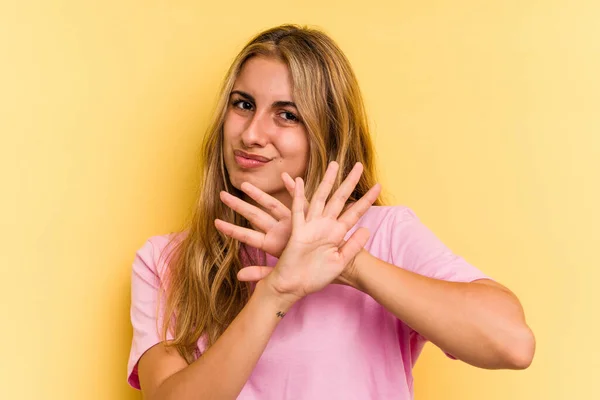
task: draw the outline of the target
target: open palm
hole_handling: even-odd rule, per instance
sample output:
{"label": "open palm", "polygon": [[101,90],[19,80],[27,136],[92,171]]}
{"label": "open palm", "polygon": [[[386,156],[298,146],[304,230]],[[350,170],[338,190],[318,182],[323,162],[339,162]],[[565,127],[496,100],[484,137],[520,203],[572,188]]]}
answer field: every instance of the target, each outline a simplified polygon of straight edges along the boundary
{"label": "open palm", "polygon": [[[357,231],[350,240],[341,247],[339,247],[347,231],[344,224],[325,217],[302,221],[302,216],[294,221],[293,231],[287,246],[277,264],[269,274],[271,284],[280,292],[294,294],[299,298],[322,289],[337,278],[342,273],[349,262],[362,248],[370,235],[366,229]],[[252,273],[252,267],[246,267],[241,272],[247,276]],[[264,274],[268,270],[260,270]]]}
{"label": "open palm", "polygon": [[277,264],[265,279],[276,291],[298,299],[322,289],[329,284],[341,274],[347,265],[364,246],[369,236],[368,230],[364,228],[356,230],[347,241],[343,243],[344,237],[349,230],[348,222],[358,214],[362,215],[370,205],[368,201],[361,203],[365,210],[351,212],[347,211],[341,216],[339,216],[355,185],[348,181],[341,185],[328,203],[326,201],[332,189],[339,166],[334,162],[329,165],[324,178],[319,186],[307,211],[305,209],[304,183],[301,178],[296,178],[292,210],[292,234]]}
{"label": "open palm", "polygon": [[[244,228],[219,219],[215,220],[215,227],[224,234],[279,258],[287,244],[292,232],[292,219],[291,210],[278,200],[248,182],[244,182],[241,186],[242,191],[264,208],[267,212],[243,200],[224,191],[220,192],[220,198],[225,204],[248,220],[257,229]],[[380,189],[377,184],[358,201],[348,208],[351,218],[342,219],[346,226],[346,232],[352,227],[377,198]],[[362,164],[357,163],[339,188],[349,196],[358,182],[362,173]],[[282,178],[289,193],[294,196],[295,181],[286,173],[282,173]],[[304,198],[304,211],[308,213],[309,203]]]}
{"label": "open palm", "polygon": [[[317,290],[327,284],[340,275],[348,265],[350,261],[364,246],[368,237],[368,230],[358,229],[345,244],[344,237],[377,198],[380,189],[379,185],[375,185],[360,199],[338,217],[359,180],[362,173],[362,165],[358,162],[327,204],[325,203],[333,186],[339,165],[333,161],[329,167],[309,206],[304,196],[304,187],[298,187],[299,177],[295,183],[289,176],[285,186],[294,194],[293,206],[291,211],[277,200],[248,183],[242,184],[242,190],[271,213],[269,214],[233,196],[224,193],[220,196],[226,204],[245,217],[263,232],[233,225],[220,220],[215,221],[217,228],[223,233],[280,258],[271,280],[281,290],[302,296]],[[241,280],[259,280],[270,274],[273,268],[262,266],[251,266],[241,270],[239,276]],[[294,266],[287,266],[289,259]],[[305,265],[299,270],[297,265]]]}

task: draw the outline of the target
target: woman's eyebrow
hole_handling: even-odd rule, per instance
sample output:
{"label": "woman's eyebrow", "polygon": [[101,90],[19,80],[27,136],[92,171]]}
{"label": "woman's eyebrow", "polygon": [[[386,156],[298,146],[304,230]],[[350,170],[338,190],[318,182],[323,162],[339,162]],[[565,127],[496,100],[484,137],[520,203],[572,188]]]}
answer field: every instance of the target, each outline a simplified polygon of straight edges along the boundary
{"label": "woman's eyebrow", "polygon": [[[273,109],[274,108],[281,107],[287,107],[287,106],[296,108],[297,110],[297,107],[295,103],[291,101],[277,101],[272,104]],[[238,90],[234,90],[230,93],[233,94],[237,94],[240,96],[253,103],[257,103],[256,102],[253,96],[248,93]]]}
{"label": "woman's eyebrow", "polygon": [[297,107],[295,103],[291,101],[277,101],[273,103],[273,107],[276,108],[280,107],[284,107],[288,106],[293,107],[297,109]]}
{"label": "woman's eyebrow", "polygon": [[230,95],[237,94],[246,99],[254,103],[255,103],[255,101],[254,97],[247,93],[239,90],[233,90]]}

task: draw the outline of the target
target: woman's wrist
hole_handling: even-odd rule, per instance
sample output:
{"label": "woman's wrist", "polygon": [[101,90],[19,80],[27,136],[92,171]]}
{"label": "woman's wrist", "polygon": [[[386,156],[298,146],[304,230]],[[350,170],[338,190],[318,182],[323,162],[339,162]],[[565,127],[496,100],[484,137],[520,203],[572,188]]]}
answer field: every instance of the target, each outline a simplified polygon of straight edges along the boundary
{"label": "woman's wrist", "polygon": [[[261,298],[263,302],[269,305],[275,312],[286,313],[299,299],[297,296],[280,292],[275,289],[273,285],[268,282],[267,277],[257,282],[254,293]],[[283,314],[278,316],[283,317]]]}

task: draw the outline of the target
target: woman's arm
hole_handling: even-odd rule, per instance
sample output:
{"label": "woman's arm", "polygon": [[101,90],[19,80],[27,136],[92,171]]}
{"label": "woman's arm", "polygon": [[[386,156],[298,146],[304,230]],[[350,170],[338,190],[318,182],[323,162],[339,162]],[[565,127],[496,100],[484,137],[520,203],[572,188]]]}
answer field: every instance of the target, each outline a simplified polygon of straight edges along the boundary
{"label": "woman's arm", "polygon": [[248,302],[219,339],[200,357],[190,365],[173,349],[167,350],[163,344],[155,345],[141,357],[138,368],[142,392],[145,399],[154,400],[181,399],[235,399],[243,388],[281,318],[278,313],[287,312],[292,305],[291,301],[280,296],[261,280],[257,285]]}
{"label": "woman's arm", "polygon": [[531,364],[535,350],[535,337],[525,321],[524,312],[518,299],[512,292],[503,286],[487,279],[466,283],[450,282],[426,277],[380,260],[364,250],[357,255],[352,272],[351,285],[369,295],[406,324],[446,352],[463,361],[475,366],[488,369],[525,369]]}
{"label": "woman's arm", "polygon": [[[342,247],[338,246],[344,239],[353,220],[358,219],[367,211],[379,193],[379,186],[370,189],[358,202],[352,213],[339,215],[362,174],[362,165],[356,166],[336,191],[331,200],[327,201],[339,167],[337,163],[331,162],[314,196],[315,201],[305,210],[304,182],[297,177],[291,213],[292,228],[290,238],[275,267],[266,279],[259,281],[249,301],[219,339],[198,359],[189,366],[185,366],[180,357],[168,353],[164,346],[149,350],[141,359],[138,370],[142,390],[150,400],[178,399],[235,399],[241,391],[267,344],[282,314],[288,311],[296,301],[329,285],[355,258],[367,242],[370,233],[365,229],[356,229]],[[260,266],[249,266],[238,272],[238,280],[246,275],[261,271]]]}

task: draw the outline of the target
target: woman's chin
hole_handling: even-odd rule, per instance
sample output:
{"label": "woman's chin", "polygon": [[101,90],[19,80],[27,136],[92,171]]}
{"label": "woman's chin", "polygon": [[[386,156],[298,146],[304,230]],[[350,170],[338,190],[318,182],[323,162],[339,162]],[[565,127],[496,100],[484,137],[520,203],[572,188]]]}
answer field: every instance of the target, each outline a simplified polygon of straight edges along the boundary
{"label": "woman's chin", "polygon": [[269,191],[269,179],[262,178],[257,176],[253,176],[253,174],[236,174],[229,177],[232,184],[236,189],[241,190],[241,187],[244,182],[247,182],[258,188],[263,191]]}

